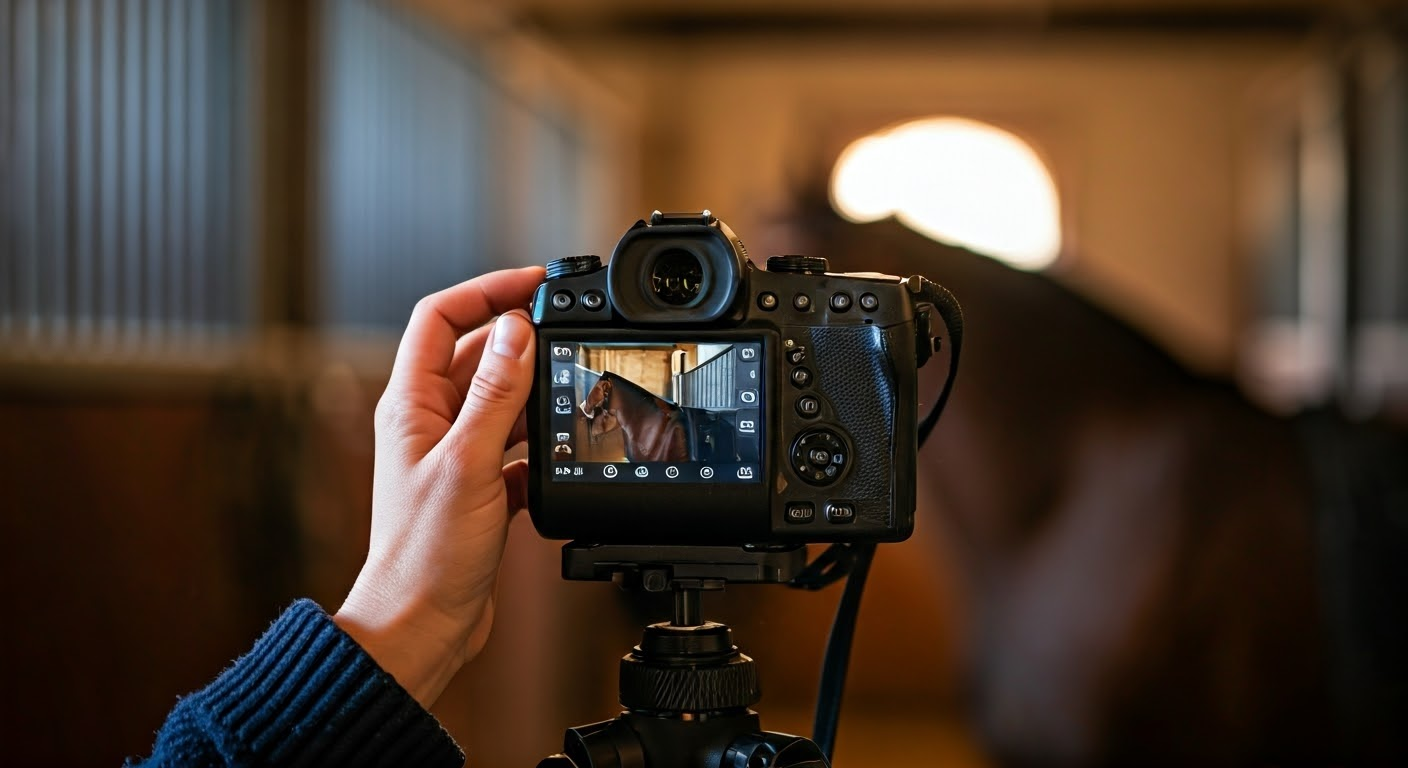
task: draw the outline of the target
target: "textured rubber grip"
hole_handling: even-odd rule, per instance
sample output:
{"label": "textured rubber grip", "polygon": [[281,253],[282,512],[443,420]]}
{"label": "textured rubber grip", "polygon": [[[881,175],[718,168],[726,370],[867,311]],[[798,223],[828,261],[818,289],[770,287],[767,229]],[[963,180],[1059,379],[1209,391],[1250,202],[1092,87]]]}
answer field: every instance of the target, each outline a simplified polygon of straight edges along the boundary
{"label": "textured rubber grip", "polygon": [[760,700],[761,690],[755,664],[747,655],[738,654],[724,664],[701,666],[669,666],[647,663],[633,656],[626,656],[621,660],[619,685],[620,703],[630,710],[685,712],[715,711],[747,707]]}

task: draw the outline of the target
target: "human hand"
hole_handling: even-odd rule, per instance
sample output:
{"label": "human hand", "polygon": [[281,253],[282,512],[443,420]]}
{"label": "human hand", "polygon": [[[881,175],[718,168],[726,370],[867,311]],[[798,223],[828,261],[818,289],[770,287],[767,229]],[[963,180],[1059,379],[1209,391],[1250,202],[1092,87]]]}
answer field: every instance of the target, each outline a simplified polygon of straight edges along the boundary
{"label": "human hand", "polygon": [[[524,308],[544,276],[542,267],[489,273],[420,300],[400,343],[390,380],[376,410],[375,468],[370,546],[366,562],[334,621],[426,708],[433,704],[458,669],[482,650],[492,623],[497,576],[511,515],[527,504],[527,464],[521,460],[503,465],[503,452],[527,437],[522,417],[534,371],[534,332]],[[497,313],[500,317],[490,325],[482,325]]]}

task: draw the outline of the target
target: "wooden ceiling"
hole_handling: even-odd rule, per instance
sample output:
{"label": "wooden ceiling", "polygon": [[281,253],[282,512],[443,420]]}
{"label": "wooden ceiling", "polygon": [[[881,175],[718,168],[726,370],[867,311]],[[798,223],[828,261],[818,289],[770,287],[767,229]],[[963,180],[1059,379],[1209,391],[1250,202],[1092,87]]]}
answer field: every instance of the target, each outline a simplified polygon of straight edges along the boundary
{"label": "wooden ceiling", "polygon": [[497,4],[511,20],[560,38],[615,37],[671,37],[756,36],[801,37],[821,35],[999,33],[1114,33],[1147,32],[1166,34],[1300,34],[1327,25],[1379,24],[1391,18],[1403,22],[1408,2],[1397,0],[714,0],[684,3],[678,0],[500,0]]}

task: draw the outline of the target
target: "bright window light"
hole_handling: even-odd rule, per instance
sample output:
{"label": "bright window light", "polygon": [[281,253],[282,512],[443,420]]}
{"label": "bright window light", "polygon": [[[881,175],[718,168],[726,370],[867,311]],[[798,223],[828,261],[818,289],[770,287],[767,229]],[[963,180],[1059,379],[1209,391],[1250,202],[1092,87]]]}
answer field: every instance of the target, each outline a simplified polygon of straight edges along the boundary
{"label": "bright window light", "polygon": [[1044,164],[1028,144],[1010,133],[986,124],[961,118],[929,118],[908,123],[858,139],[842,152],[833,171],[830,192],[834,208],[850,221],[865,222],[893,216],[907,226],[932,239],[980,252],[1022,269],[1041,270],[1055,261],[1060,251],[1059,203],[1054,183]]}

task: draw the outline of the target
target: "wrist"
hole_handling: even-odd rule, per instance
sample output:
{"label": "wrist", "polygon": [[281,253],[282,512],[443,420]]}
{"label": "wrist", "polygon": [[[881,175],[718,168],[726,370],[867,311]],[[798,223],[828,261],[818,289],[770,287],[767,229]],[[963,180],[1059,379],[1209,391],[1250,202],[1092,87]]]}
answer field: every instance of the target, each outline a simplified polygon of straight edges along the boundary
{"label": "wrist", "polygon": [[461,632],[438,611],[409,599],[390,601],[376,595],[371,595],[357,585],[332,620],[360,646],[422,706],[429,710],[464,663],[465,642]]}

